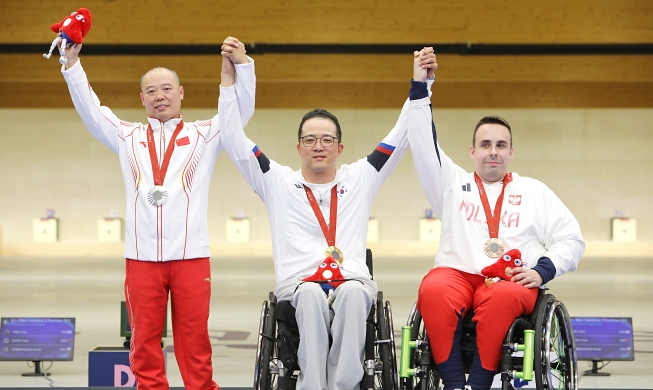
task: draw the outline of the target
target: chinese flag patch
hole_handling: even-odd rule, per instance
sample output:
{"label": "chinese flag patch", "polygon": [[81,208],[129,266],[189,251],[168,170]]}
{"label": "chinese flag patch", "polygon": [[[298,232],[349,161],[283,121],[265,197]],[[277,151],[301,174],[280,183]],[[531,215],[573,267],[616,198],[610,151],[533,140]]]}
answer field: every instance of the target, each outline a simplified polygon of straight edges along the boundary
{"label": "chinese flag patch", "polygon": [[187,136],[176,140],[176,146],[182,146],[187,145],[189,144],[189,140]]}

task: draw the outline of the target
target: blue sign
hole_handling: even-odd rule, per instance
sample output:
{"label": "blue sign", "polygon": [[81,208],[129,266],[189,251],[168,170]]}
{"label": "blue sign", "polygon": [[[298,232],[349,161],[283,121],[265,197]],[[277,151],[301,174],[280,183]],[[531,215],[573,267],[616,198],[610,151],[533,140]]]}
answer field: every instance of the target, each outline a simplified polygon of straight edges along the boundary
{"label": "blue sign", "polygon": [[89,352],[88,387],[135,387],[135,378],[130,368],[129,359],[129,349],[120,347],[97,347]]}

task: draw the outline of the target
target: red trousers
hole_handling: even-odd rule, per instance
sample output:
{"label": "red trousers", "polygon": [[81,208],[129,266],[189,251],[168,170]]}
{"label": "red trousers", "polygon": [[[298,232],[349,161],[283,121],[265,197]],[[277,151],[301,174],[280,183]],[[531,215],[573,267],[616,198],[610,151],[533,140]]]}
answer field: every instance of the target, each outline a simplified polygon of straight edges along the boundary
{"label": "red trousers", "polygon": [[448,360],[453,348],[462,348],[458,346],[453,346],[454,333],[465,314],[473,307],[474,313],[473,320],[476,324],[478,354],[482,368],[493,373],[497,371],[501,361],[503,340],[512,322],[522,314],[530,314],[534,308],[538,293],[538,288],[530,289],[513,282],[501,281],[487,287],[483,276],[470,274],[450,268],[434,268],[424,278],[420,286],[417,305],[424,321],[436,365],[440,364]]}
{"label": "red trousers", "polygon": [[175,355],[186,390],[219,390],[218,386],[212,379],[212,349],[208,332],[208,322],[211,288],[210,262],[208,258],[159,262],[141,261],[126,259],[126,276],[124,288],[132,335],[130,349],[130,365],[139,390],[167,390],[169,387],[166,375],[164,358],[160,344],[166,318],[168,293],[171,299],[171,315]]}

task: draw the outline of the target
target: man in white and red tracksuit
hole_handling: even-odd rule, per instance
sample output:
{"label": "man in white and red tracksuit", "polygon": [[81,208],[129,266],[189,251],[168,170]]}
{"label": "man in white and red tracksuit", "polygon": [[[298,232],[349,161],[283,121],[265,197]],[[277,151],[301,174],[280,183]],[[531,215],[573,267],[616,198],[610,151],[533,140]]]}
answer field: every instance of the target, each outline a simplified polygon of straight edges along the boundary
{"label": "man in white and red tracksuit", "polygon": [[[424,278],[420,286],[417,306],[422,315],[432,348],[435,362],[445,390],[469,388],[476,390],[489,389],[500,364],[502,343],[510,325],[519,315],[532,313],[539,287],[555,277],[576,269],[585,246],[577,220],[555,194],[541,182],[506,171],[513,154],[511,127],[502,117],[485,117],[477,123],[469,153],[475,164],[475,172],[469,173],[454,163],[439,146],[426,87],[422,86],[422,99],[412,101],[409,113],[409,140],[419,179],[434,212],[442,222],[441,238],[434,268]],[[467,380],[463,369],[461,341],[463,317],[470,309],[474,309],[477,334],[477,351]],[[511,249],[521,250],[524,266],[514,268],[511,281],[487,280],[480,270],[495,263],[502,254]]]}
{"label": "man in white and red tracksuit", "polygon": [[[78,56],[82,44],[66,49],[67,64],[62,68],[75,108],[91,134],[118,155],[124,179],[127,201],[125,236],[126,276],[124,288],[131,327],[130,363],[138,389],[168,389],[164,358],[160,344],[166,318],[168,294],[171,298],[174,351],[186,389],[218,389],[212,378],[212,350],[208,333],[208,322],[211,287],[210,256],[207,223],[207,215],[209,187],[217,156],[223,148],[217,115],[210,120],[185,122],[180,111],[184,90],[176,73],[168,68],[153,68],[141,78],[141,99],[148,115],[146,123],[133,123],[121,120],[108,108],[103,106],[91,88]],[[255,79],[253,61],[245,61],[238,66],[236,92],[245,122],[250,119],[254,111]],[[233,38],[227,38],[224,44],[238,46],[243,44]]]}

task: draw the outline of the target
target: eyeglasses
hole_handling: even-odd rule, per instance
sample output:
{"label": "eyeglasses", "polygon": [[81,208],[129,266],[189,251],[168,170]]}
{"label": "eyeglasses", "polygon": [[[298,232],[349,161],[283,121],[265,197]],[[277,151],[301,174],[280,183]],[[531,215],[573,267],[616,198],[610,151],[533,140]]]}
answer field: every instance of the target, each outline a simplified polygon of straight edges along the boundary
{"label": "eyeglasses", "polygon": [[306,136],[300,138],[302,143],[306,147],[313,147],[319,139],[322,146],[326,148],[333,146],[338,139],[332,136],[328,136],[316,137],[310,135]]}

